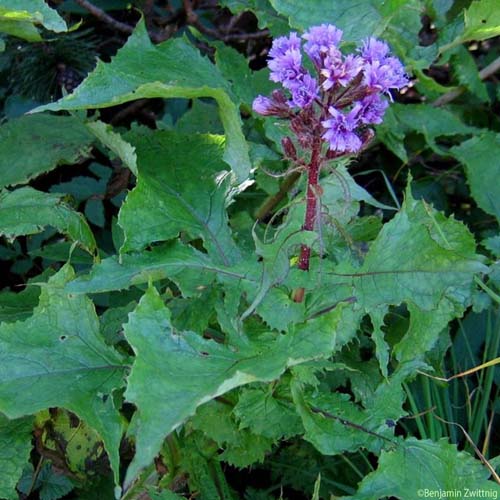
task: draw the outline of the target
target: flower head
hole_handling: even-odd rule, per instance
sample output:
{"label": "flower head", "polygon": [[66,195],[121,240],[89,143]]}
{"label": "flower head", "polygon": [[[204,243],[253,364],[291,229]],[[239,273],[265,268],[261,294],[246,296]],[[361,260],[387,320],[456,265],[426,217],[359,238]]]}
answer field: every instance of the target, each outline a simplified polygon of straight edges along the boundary
{"label": "flower head", "polygon": [[323,56],[327,54],[332,48],[336,48],[339,44],[343,34],[341,30],[330,24],[323,24],[319,26],[313,26],[302,36],[306,41],[304,48],[306,53],[315,64],[320,64]]}
{"label": "flower head", "polygon": [[271,71],[270,78],[273,81],[281,83],[287,88],[294,85],[294,81],[306,71],[302,67],[302,55],[299,49],[289,49],[283,54],[272,59],[270,59],[268,65]]}
{"label": "flower head", "polygon": [[354,105],[353,110],[356,110],[359,121],[363,124],[378,124],[382,123],[383,116],[388,106],[388,103],[386,99],[382,99],[378,94],[373,94],[365,97]]}
{"label": "flower head", "polygon": [[392,57],[388,57],[381,61],[376,60],[371,63],[366,64],[364,68],[364,77],[363,82],[372,92],[377,91],[387,94],[390,89],[396,89],[398,90],[408,84],[408,78],[400,61],[396,58]]}
{"label": "flower head", "polygon": [[291,32],[288,38],[284,36],[274,39],[272,46],[269,52],[269,56],[271,59],[278,58],[284,55],[287,51],[292,50],[300,50],[301,44],[301,40],[295,32]]}
{"label": "flower head", "polygon": [[354,79],[361,70],[363,66],[363,61],[360,57],[350,54],[344,58],[340,51],[336,48],[332,48],[324,60],[324,67],[321,71],[321,74],[325,79],[322,85],[324,90],[329,90],[337,84],[345,87]]}
{"label": "flower head", "polygon": [[318,97],[318,93],[319,89],[316,79],[312,78],[309,74],[304,74],[301,79],[297,81],[295,85],[291,88],[292,100],[292,104],[299,108],[304,108],[308,106]]}
{"label": "flower head", "polygon": [[389,55],[389,48],[386,43],[372,37],[364,41],[360,50],[362,59],[365,61],[364,74],[364,79],[363,83],[372,91],[379,91],[387,94],[390,89],[400,89],[408,84],[408,78],[400,61],[396,58]]}
{"label": "flower head", "polygon": [[328,110],[330,118],[321,122],[325,130],[322,136],[329,144],[329,149],[340,153],[345,152],[349,152],[353,153],[359,151],[362,145],[362,141],[355,132],[355,130],[359,124],[358,113],[360,112],[354,108],[346,114],[338,110],[331,105]]}
{"label": "flower head", "polygon": [[[409,83],[401,60],[391,55],[388,43],[372,37],[365,40],[355,53],[345,53],[340,47],[343,32],[329,23],[312,26],[301,37],[295,33],[275,39],[269,52],[270,80],[281,84],[282,90],[275,90],[270,98],[259,96],[253,101],[253,110],[259,114],[290,119],[290,129],[297,143],[304,149],[311,149],[323,140],[329,144],[328,158],[336,158],[344,154],[358,152],[373,134],[370,125],[380,124],[389,103],[386,95],[391,99],[390,90],[398,90]],[[314,72],[307,71],[312,66]]]}
{"label": "flower head", "polygon": [[264,96],[260,95],[253,100],[252,109],[256,112],[262,115],[270,115],[274,114],[273,111],[274,104],[272,100]]}
{"label": "flower head", "polygon": [[389,51],[388,45],[384,42],[372,37],[368,39],[363,41],[363,45],[360,51],[362,56],[364,60],[370,63],[377,61],[382,61],[388,55]]}

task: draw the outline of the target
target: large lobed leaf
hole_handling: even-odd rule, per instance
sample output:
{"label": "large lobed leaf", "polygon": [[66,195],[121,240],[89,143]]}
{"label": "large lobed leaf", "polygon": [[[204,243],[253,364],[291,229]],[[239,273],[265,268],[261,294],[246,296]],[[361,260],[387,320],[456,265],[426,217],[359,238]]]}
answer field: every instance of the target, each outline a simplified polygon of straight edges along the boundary
{"label": "large lobed leaf", "polygon": [[269,0],[277,12],[287,17],[292,28],[304,30],[311,26],[329,22],[335,25],[344,31],[344,38],[349,41],[357,41],[372,34],[381,26],[382,18],[377,7],[377,3],[372,0],[337,0],[333,2],[329,0],[306,0],[299,2],[292,0]]}
{"label": "large lobed leaf", "polygon": [[122,385],[125,366],[122,358],[105,343],[99,332],[99,321],[92,302],[84,296],[70,296],[64,290],[65,283],[74,276],[70,266],[65,266],[42,287],[39,305],[35,308],[33,316],[24,321],[0,324],[0,411],[10,418],[18,418],[51,407],[63,407],[77,414],[99,433],[104,442],[117,480],[119,459],[118,450],[122,431],[120,417],[113,404],[112,391]]}
{"label": "large lobed leaf", "polygon": [[498,134],[491,131],[488,131],[474,137],[451,149],[452,154],[462,163],[464,164],[468,182],[470,186],[472,196],[480,207],[486,212],[495,216],[500,222],[500,185],[498,181],[498,160],[500,153],[500,138]]}
{"label": "large lobed leaf", "polygon": [[118,53],[109,64],[99,61],[95,69],[81,85],[71,94],[57,102],[38,107],[35,111],[50,110],[70,110],[109,107],[140,98],[168,97],[181,97],[185,98],[208,97],[214,98],[218,102],[220,115],[226,134],[226,146],[223,158],[232,168],[241,182],[247,178],[250,168],[248,148],[241,129],[241,121],[238,108],[231,98],[232,92],[229,84],[222,76],[216,67],[207,58],[203,58],[185,39],[172,39],[157,46],[151,43],[143,20],[141,20],[123,48]]}
{"label": "large lobed leaf", "polygon": [[[402,210],[389,222],[385,224],[370,248],[361,267],[343,262],[330,269],[324,264],[318,270],[322,287],[314,287],[314,280],[309,282],[298,272],[294,277],[310,288],[310,307],[319,310],[351,296],[355,302],[354,308],[370,314],[376,328],[374,340],[377,345],[377,355],[384,373],[388,358],[388,345],[384,342],[381,329],[386,306],[406,303],[412,315],[411,328],[396,347],[400,361],[418,358],[434,345],[440,332],[453,317],[461,314],[470,303],[473,286],[474,274],[488,271],[480,256],[476,254],[475,239],[466,226],[453,218],[447,218],[424,202],[415,200],[408,188]],[[417,327],[426,325],[423,332]]]}
{"label": "large lobed leaf", "polygon": [[68,30],[65,22],[54,9],[50,8],[44,0],[0,0],[0,31],[30,41],[38,41],[42,40],[36,26],[40,25],[49,30],[56,32],[63,32]]}
{"label": "large lobed leaf", "polygon": [[137,149],[139,174],[137,186],[128,196],[120,212],[119,222],[124,230],[125,240],[121,251],[140,250],[153,242],[176,238],[180,232],[185,232],[192,238],[202,238],[207,250],[214,260],[227,265],[233,263],[238,254],[238,249],[232,239],[225,207],[230,203],[233,192],[231,174],[227,170],[223,159],[224,137],[208,135],[187,135],[168,132],[158,132],[129,138]]}
{"label": "large lobed leaf", "polygon": [[71,116],[56,116],[45,114],[46,115],[26,116],[11,120],[0,126],[0,187],[24,183],[41,174],[49,171],[62,164],[71,164],[88,155],[94,138],[82,122]]}
{"label": "large lobed leaf", "polygon": [[45,226],[51,225],[74,240],[80,242],[84,248],[91,252],[96,251],[96,244],[93,234],[84,217],[65,203],[62,197],[58,195],[41,192],[29,187],[24,187],[13,191],[0,193],[0,234],[12,238],[21,235],[29,235],[41,232]]}
{"label": "large lobed leaf", "polygon": [[394,497],[399,499],[428,498],[446,495],[450,497],[466,498],[468,493],[471,499],[477,496],[487,498],[496,498],[500,492],[500,485],[488,480],[489,472],[487,468],[468,454],[464,452],[457,452],[456,446],[447,443],[445,439],[435,442],[424,440],[420,441],[414,438],[409,438],[403,441],[399,441],[396,447],[391,450],[383,451],[379,459],[378,468],[363,479],[356,494],[350,497],[342,497],[346,500],[372,500],[389,497]]}
{"label": "large lobed leaf", "polygon": [[271,381],[279,377],[286,368],[313,359],[330,356],[336,345],[336,329],[342,314],[341,307],[316,319],[297,326],[291,332],[265,344],[254,344],[241,340],[238,345],[228,346],[205,340],[197,334],[190,332],[178,333],[171,327],[170,314],[156,290],[150,288],[143,297],[125,327],[125,334],[136,355],[125,396],[138,407],[133,424],[136,434],[136,455],[127,473],[125,487],[129,486],[142,468],[148,465],[160,449],[163,438],[193,414],[198,406],[238,386],[256,381]]}

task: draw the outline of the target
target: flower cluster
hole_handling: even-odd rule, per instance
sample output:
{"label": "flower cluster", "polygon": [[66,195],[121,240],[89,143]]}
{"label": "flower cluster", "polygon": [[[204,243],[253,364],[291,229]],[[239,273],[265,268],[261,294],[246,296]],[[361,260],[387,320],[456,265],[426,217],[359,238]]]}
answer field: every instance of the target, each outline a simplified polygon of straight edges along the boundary
{"label": "flower cluster", "polygon": [[[344,55],[339,47],[343,32],[331,24],[312,27],[300,37],[295,33],[275,39],[269,53],[270,79],[282,85],[289,98],[281,91],[274,91],[271,97],[258,96],[253,103],[253,110],[260,114],[292,118],[296,128],[301,128],[297,123],[303,115],[311,124],[311,114],[316,117],[316,126],[308,131],[309,135],[319,133],[334,154],[353,153],[359,151],[370,136],[368,125],[381,123],[392,90],[398,90],[409,83],[401,61],[391,55],[387,44],[374,38],[366,39],[356,53]],[[297,134],[299,142],[303,144],[308,142],[307,138],[301,137]],[[304,62],[302,49],[310,60]]]}

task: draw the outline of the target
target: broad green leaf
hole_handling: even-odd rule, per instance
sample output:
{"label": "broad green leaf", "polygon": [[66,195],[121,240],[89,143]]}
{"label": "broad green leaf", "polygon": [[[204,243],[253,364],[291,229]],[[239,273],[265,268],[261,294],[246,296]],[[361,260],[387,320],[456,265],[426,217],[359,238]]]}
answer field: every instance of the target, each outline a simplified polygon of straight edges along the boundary
{"label": "broad green leaf", "polygon": [[[191,247],[177,241],[155,247],[150,251],[146,251],[139,253],[124,254],[120,258],[114,257],[106,258],[92,268],[90,274],[82,276],[69,283],[66,288],[71,293],[100,293],[110,291],[126,289],[133,285],[138,285],[167,278],[175,282],[180,287],[184,296],[188,297],[195,294],[198,287],[208,286],[213,280],[216,273],[226,271],[222,268],[214,265],[207,256]],[[235,279],[240,279],[240,275],[235,275]]]}
{"label": "broad green leaf", "polygon": [[[363,263],[360,267],[343,262],[329,270],[326,262],[316,269],[321,285],[314,287],[314,276],[308,286],[306,278],[297,272],[290,277],[291,281],[310,288],[309,309],[316,311],[351,297],[354,302],[352,309],[375,315],[377,308],[389,305],[397,305],[404,302],[415,315],[422,314],[414,317],[409,330],[396,349],[401,360],[420,359],[434,344],[448,320],[462,313],[471,302],[474,274],[488,271],[480,256],[476,255],[474,237],[462,223],[437,212],[423,202],[414,200],[408,189],[405,201],[401,210],[390,222],[386,223],[371,245]],[[381,335],[379,318],[374,339],[378,347],[377,354],[383,366],[387,365],[387,347]],[[425,332],[420,332],[419,325],[425,326]]]}
{"label": "broad green leaf", "polygon": [[480,78],[476,62],[470,51],[463,46],[458,46],[449,60],[452,67],[453,74],[459,84],[466,88],[470,92],[478,99],[482,102],[488,103],[490,100],[486,85]]}
{"label": "broad green leaf", "polygon": [[421,36],[422,24],[420,16],[417,13],[424,11],[425,8],[423,0],[397,0],[389,2],[375,2],[376,6],[383,17],[386,24],[386,28],[381,35],[410,70],[421,69],[427,68],[436,58],[438,54],[438,50],[436,44],[432,44],[424,47],[421,43]]}
{"label": "broad green leaf", "polygon": [[458,146],[453,147],[451,151],[455,158],[465,165],[466,174],[472,195],[479,207],[489,214],[494,215],[500,222],[500,186],[498,180],[498,160],[500,153],[500,138],[497,133],[489,131],[475,137],[464,142]]}
{"label": "broad green leaf", "polygon": [[457,311],[452,301],[445,296],[434,310],[430,311],[425,311],[412,304],[408,304],[408,310],[410,314],[410,321],[408,329],[403,339],[394,346],[394,354],[397,360],[402,363],[417,359],[434,347],[439,338],[439,335],[457,315]]}
{"label": "broad green leaf", "polygon": [[211,62],[204,57],[184,39],[176,38],[155,46],[151,42],[142,19],[125,45],[109,63],[98,62],[96,68],[74,92],[57,102],[38,107],[35,111],[50,110],[68,110],[109,107],[140,98],[175,97],[189,98],[204,97],[214,98],[218,102],[220,115],[226,134],[226,145],[223,158],[232,168],[240,182],[247,179],[250,168],[248,146],[243,136],[238,108],[231,98],[232,93],[230,85]]}
{"label": "broad green leaf", "polygon": [[124,165],[130,169],[137,176],[137,158],[133,147],[121,137],[119,133],[113,131],[110,126],[100,121],[87,123],[86,126],[90,131],[99,141],[113,152],[119,158],[123,161]]}
{"label": "broad green leaf", "polygon": [[17,500],[19,496],[15,489],[16,485],[22,474],[24,468],[29,460],[32,447],[32,442],[33,418],[28,417],[10,420],[0,413],[0,498],[7,500]]}
{"label": "broad green leaf", "polygon": [[88,155],[92,144],[95,140],[82,122],[70,116],[56,116],[47,114],[34,116],[25,116],[11,120],[0,126],[0,187],[24,183],[41,174],[49,171],[60,165],[74,163]]}
{"label": "broad green leaf", "polygon": [[38,286],[28,285],[23,291],[17,293],[7,290],[3,290],[0,293],[0,322],[10,322],[27,319],[32,314],[33,308],[37,305],[40,291]]}
{"label": "broad green leaf", "polygon": [[468,491],[472,499],[479,490],[481,496],[487,498],[496,498],[500,492],[500,486],[492,481],[488,481],[489,471],[484,465],[467,453],[457,451],[456,446],[447,443],[445,439],[435,442],[428,440],[420,441],[412,437],[404,441],[400,440],[395,448],[382,451],[379,461],[377,470],[367,475],[360,484],[356,495],[342,498],[346,500],[372,500],[389,497],[395,497],[400,499],[413,498],[439,498],[437,494],[456,492],[455,497],[465,497]]}
{"label": "broad green leaf", "polygon": [[136,455],[127,473],[126,487],[133,481],[141,469],[149,464],[158,452],[165,436],[184,422],[202,404],[238,386],[255,381],[271,381],[279,377],[286,368],[310,360],[329,356],[335,348],[337,326],[341,316],[341,307],[318,318],[297,326],[290,332],[264,344],[241,342],[237,345],[227,346],[206,340],[191,332],[178,333],[173,331],[170,320],[170,314],[156,291],[150,288],[143,297],[134,313],[129,316],[129,321],[125,328],[125,335],[136,354],[125,395],[127,400],[135,404],[138,410],[134,417],[134,427],[136,431]]}
{"label": "broad green leaf", "polygon": [[319,25],[326,22],[331,23],[343,30],[344,34],[343,38],[348,41],[358,41],[363,38],[371,36],[382,27],[382,17],[377,8],[377,3],[372,0],[337,0],[333,2],[329,0],[304,0],[300,2],[293,0],[270,0],[271,4],[278,13],[289,18],[290,26],[296,29],[304,30],[314,25]]}
{"label": "broad green leaf", "polygon": [[38,24],[49,30],[56,32],[63,32],[68,30],[65,22],[54,9],[50,8],[44,0],[0,0],[0,31],[30,41],[39,41],[42,39],[36,27]]}
{"label": "broad green leaf", "polygon": [[228,8],[235,14],[246,11],[250,11],[254,13],[258,20],[259,29],[268,28],[273,35],[274,36],[287,35],[290,29],[287,21],[285,17],[279,15],[271,5],[269,0],[220,0],[220,5]]}
{"label": "broad green leaf", "polygon": [[465,26],[465,30],[462,36],[463,41],[472,40],[482,40],[494,37],[500,35],[500,10],[497,0],[474,0],[464,14]]}
{"label": "broad green leaf", "polygon": [[386,117],[383,124],[377,127],[377,135],[383,143],[404,161],[408,160],[407,154],[402,143],[407,134],[416,133],[423,135],[431,148],[437,148],[435,142],[440,137],[463,135],[468,136],[478,132],[478,129],[467,125],[451,112],[445,109],[435,107],[425,104],[401,104],[395,103],[387,110]]}
{"label": "broad green leaf", "polygon": [[358,305],[368,311],[377,306],[387,304],[413,303],[421,309],[430,311],[436,308],[443,296],[447,296],[458,308],[465,308],[469,303],[472,288],[473,274],[487,270],[476,253],[474,238],[465,225],[453,218],[447,218],[441,213],[421,201],[414,200],[408,189],[405,201],[401,210],[390,222],[386,223],[371,246],[361,267],[357,269],[341,263],[331,271],[325,269],[321,270],[323,278],[322,290],[314,292],[320,295],[328,295],[329,301],[341,300],[354,294]]}
{"label": "broad green leaf", "polygon": [[65,266],[42,287],[39,304],[30,318],[24,321],[0,324],[0,410],[10,418],[17,418],[51,407],[62,407],[74,412],[99,433],[104,442],[117,481],[119,460],[118,451],[122,431],[120,417],[113,405],[111,393],[114,389],[121,386],[125,367],[121,358],[115,351],[106,345],[99,332],[99,322],[91,300],[79,295],[68,295],[64,290],[64,284],[74,276],[70,266]]}
{"label": "broad green leaf", "polygon": [[222,160],[224,144],[224,136],[178,134],[165,131],[159,131],[153,134],[130,138],[137,150],[139,174],[136,188],[127,196],[119,215],[119,224],[124,229],[125,241],[121,251],[139,250],[154,242],[176,238],[180,232],[185,232],[192,238],[202,238],[207,249],[213,260],[230,266],[237,259],[239,251],[233,241],[229,227],[226,208],[235,192],[234,179]]}
{"label": "broad green leaf", "polygon": [[364,407],[358,405],[351,401],[349,395],[336,392],[331,392],[311,390],[304,391],[297,382],[293,382],[291,387],[294,400],[298,412],[301,416],[305,431],[304,439],[310,442],[323,454],[334,455],[348,451],[354,452],[362,447],[375,452],[379,450],[381,445],[390,446],[393,441],[393,431],[387,424],[387,420],[397,420],[406,413],[402,407],[406,397],[402,384],[406,377],[416,369],[426,366],[418,362],[414,362],[402,365],[387,379],[383,379],[374,392],[364,403]]}
{"label": "broad green leaf", "polygon": [[239,468],[247,467],[254,463],[264,461],[265,454],[270,451],[273,440],[261,434],[253,434],[249,428],[239,427],[233,413],[233,407],[214,400],[199,407],[194,417],[189,421],[189,425],[198,430],[202,431],[206,437],[216,442],[218,447],[225,451],[217,458]]}
{"label": "broad green leaf", "polygon": [[188,134],[214,134],[218,135],[223,134],[224,130],[217,112],[216,102],[207,102],[200,100],[194,100],[190,109],[181,116],[177,121],[173,130],[179,133]]}
{"label": "broad green leaf", "polygon": [[21,235],[27,235],[40,233],[44,227],[49,225],[54,227],[72,239],[81,243],[89,252],[93,253],[97,247],[93,234],[83,216],[66,204],[61,196],[41,192],[28,187],[23,187],[11,192],[0,193],[0,234],[12,238]]}
{"label": "broad green leaf", "polygon": [[262,389],[243,389],[239,397],[238,402],[234,408],[234,413],[240,422],[240,429],[248,429],[254,433],[275,440],[282,438],[287,439],[303,432],[303,429],[300,418],[291,403],[276,395],[268,388]]}
{"label": "broad green leaf", "polygon": [[253,101],[258,94],[266,95],[271,93],[277,86],[269,80],[269,72],[265,70],[255,72],[250,69],[246,58],[240,53],[234,49],[220,42],[213,43],[217,48],[215,59],[217,66],[224,77],[231,82],[233,91],[235,94],[245,106],[247,111],[251,111]]}

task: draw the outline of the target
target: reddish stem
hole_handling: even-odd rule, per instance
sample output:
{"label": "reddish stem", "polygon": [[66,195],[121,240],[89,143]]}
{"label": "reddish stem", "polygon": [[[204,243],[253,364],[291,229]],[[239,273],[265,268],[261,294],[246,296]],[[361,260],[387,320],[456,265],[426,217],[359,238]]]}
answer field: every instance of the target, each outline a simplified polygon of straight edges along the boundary
{"label": "reddish stem", "polygon": [[[321,138],[316,138],[313,144],[311,159],[308,168],[308,176],[306,202],[306,209],[305,220],[302,228],[306,231],[313,231],[315,226],[317,210],[319,187],[319,176],[321,160]],[[302,245],[300,254],[298,267],[302,270],[306,271],[309,270],[309,265],[311,250],[310,246]]]}
{"label": "reddish stem", "polygon": [[[315,226],[318,200],[318,196],[320,192],[319,181],[319,176],[321,164],[321,149],[322,144],[321,137],[317,136],[314,141],[312,148],[312,152],[310,161],[307,167],[308,175],[306,201],[306,211],[304,223],[302,229],[306,231],[313,231]],[[311,248],[304,244],[301,247],[298,266],[302,271],[308,271],[310,262]],[[293,294],[293,300],[298,303],[303,302],[305,293],[304,288],[297,288]]]}

